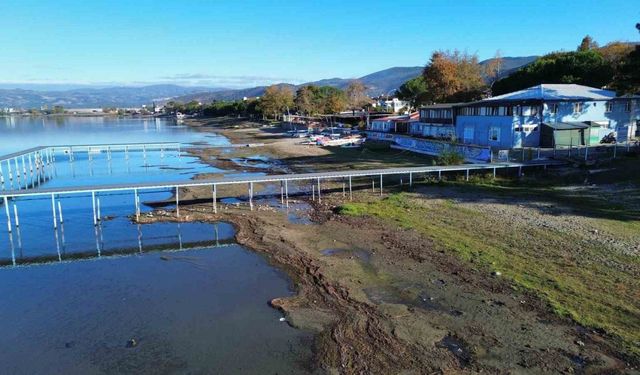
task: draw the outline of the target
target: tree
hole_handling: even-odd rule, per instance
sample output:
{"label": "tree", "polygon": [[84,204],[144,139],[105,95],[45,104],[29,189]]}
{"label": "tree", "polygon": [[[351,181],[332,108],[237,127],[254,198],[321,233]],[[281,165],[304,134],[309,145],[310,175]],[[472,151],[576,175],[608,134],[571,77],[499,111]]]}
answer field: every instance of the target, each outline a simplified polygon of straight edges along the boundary
{"label": "tree", "polygon": [[361,81],[357,80],[351,81],[346,89],[346,95],[348,106],[352,109],[360,109],[369,102],[369,98],[366,95],[366,87]]}
{"label": "tree", "polygon": [[298,110],[304,114],[308,115],[312,115],[318,112],[315,101],[315,86],[310,85],[299,88],[296,92],[296,95],[294,101],[295,105]]}
{"label": "tree", "polygon": [[613,65],[605,60],[602,53],[596,49],[576,52],[556,52],[541,57],[537,60],[495,83],[492,90],[495,95],[511,92],[546,83],[563,83],[568,84],[572,83],[595,87],[602,87],[612,82],[615,73]]}
{"label": "tree", "polygon": [[282,113],[288,109],[293,107],[293,93],[289,87],[281,85],[273,85],[268,87],[260,100],[260,108],[264,116],[273,115],[275,119],[278,119]]}
{"label": "tree", "polygon": [[424,67],[423,76],[426,84],[430,89],[430,93],[435,102],[468,101],[479,99],[486,86],[481,74],[482,70],[478,62],[477,55],[470,55],[456,50],[452,52],[448,51],[437,51],[433,53],[429,63]]}
{"label": "tree", "polygon": [[298,110],[308,115],[337,113],[346,109],[348,105],[347,96],[344,91],[334,87],[328,86],[320,86],[309,85],[301,88],[296,92],[296,96],[294,101]]}
{"label": "tree", "polygon": [[[633,51],[630,52],[622,61],[617,71],[612,85],[620,95],[629,94],[636,94],[640,93],[640,45],[636,45]],[[635,25],[640,33],[640,22]]]}
{"label": "tree", "polygon": [[484,73],[485,79],[490,88],[492,87],[495,82],[499,79],[502,72],[503,64],[504,62],[500,51],[496,51],[494,57],[488,61],[484,67]]}
{"label": "tree", "polygon": [[404,83],[400,86],[396,92],[399,99],[404,100],[410,102],[411,108],[416,108],[420,105],[427,104],[432,100],[430,100],[428,88],[423,76],[419,76],[409,80]]}
{"label": "tree", "polygon": [[346,109],[348,105],[346,95],[340,90],[332,92],[325,98],[324,103],[324,113],[329,114],[338,113]]}
{"label": "tree", "polygon": [[55,105],[53,108],[53,113],[56,114],[60,114],[64,113],[64,107],[60,105]]}
{"label": "tree", "polygon": [[598,45],[592,37],[588,35],[586,35],[582,40],[580,44],[577,49],[577,51],[587,51],[598,48]]}

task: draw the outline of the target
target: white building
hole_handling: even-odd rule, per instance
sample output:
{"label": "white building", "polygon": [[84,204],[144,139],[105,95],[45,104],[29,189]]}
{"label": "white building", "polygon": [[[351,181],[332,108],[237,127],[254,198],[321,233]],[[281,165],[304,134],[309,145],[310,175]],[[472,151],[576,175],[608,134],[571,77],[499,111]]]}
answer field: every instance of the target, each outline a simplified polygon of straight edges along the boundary
{"label": "white building", "polygon": [[380,110],[395,113],[399,112],[403,108],[408,109],[409,105],[409,101],[404,101],[397,98],[391,99],[381,99],[373,102],[373,107]]}

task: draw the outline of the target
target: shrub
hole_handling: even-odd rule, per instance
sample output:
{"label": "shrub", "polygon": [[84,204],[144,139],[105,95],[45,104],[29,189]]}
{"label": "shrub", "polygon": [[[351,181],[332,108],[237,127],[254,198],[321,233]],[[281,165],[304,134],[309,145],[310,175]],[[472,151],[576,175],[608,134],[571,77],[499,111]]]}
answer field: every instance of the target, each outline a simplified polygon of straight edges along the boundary
{"label": "shrub", "polygon": [[443,150],[438,157],[438,165],[456,165],[464,163],[464,156],[458,152],[453,150]]}

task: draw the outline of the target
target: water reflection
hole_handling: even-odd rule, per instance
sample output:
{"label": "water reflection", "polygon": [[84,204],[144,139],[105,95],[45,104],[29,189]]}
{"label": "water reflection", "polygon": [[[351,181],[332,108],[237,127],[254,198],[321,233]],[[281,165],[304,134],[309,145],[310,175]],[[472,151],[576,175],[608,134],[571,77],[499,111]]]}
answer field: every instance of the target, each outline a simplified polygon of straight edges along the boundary
{"label": "water reflection", "polygon": [[[227,246],[234,243],[233,239],[234,231],[233,227],[227,223],[169,223],[135,224],[135,240],[120,236],[112,231],[119,229],[119,225],[111,226],[106,233],[103,223],[98,223],[93,229],[94,250],[90,246],[82,248],[86,242],[82,240],[72,244],[74,249],[72,252],[68,252],[64,232],[64,223],[53,230],[53,240],[50,246],[55,247],[55,251],[37,251],[33,248],[28,250],[26,257],[22,250],[22,245],[19,245],[20,253],[16,256],[13,233],[8,234],[9,247],[11,251],[10,258],[6,256],[0,256],[0,265],[5,266],[56,262],[74,260],[138,254],[161,251],[183,251],[198,248],[210,248]],[[38,241],[47,249],[46,242]],[[20,233],[18,228],[15,233]]]}

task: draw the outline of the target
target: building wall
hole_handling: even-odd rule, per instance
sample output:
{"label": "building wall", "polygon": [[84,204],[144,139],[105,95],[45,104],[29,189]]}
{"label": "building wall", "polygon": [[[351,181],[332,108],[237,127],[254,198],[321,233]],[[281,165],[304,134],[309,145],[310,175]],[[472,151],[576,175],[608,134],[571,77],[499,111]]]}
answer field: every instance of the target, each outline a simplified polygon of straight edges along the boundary
{"label": "building wall", "polygon": [[619,142],[626,142],[628,135],[634,136],[636,128],[635,121],[640,120],[640,103],[636,102],[630,107],[631,111],[626,110],[626,100],[612,100],[612,108],[608,108],[607,101],[601,101],[583,102],[583,110],[579,113],[574,113],[573,108],[573,103],[569,102],[558,103],[558,110],[557,114],[550,113],[549,108],[550,104],[545,104],[544,118],[546,122],[577,122],[592,121],[600,123],[603,125],[598,131],[598,133],[592,135],[592,143],[598,138],[600,139],[611,132],[615,132]]}
{"label": "building wall", "polygon": [[[536,147],[540,146],[540,115],[517,115],[518,111],[514,110],[514,116],[489,116],[483,115],[489,112],[482,107],[478,115],[457,115],[456,120],[456,137],[464,143],[502,148]],[[550,123],[557,122],[594,122],[599,124],[600,128],[593,128],[589,133],[591,137],[590,144],[598,143],[601,138],[612,132],[616,132],[618,141],[624,143],[629,135],[633,136],[638,129],[640,122],[640,103],[635,103],[631,108],[631,112],[625,110],[625,100],[614,100],[611,108],[607,106],[607,101],[582,101],[582,110],[574,113],[574,101],[544,103],[542,107],[542,121]],[[490,139],[490,130],[494,136],[496,127],[499,135],[497,139]],[[557,106],[554,114],[552,107]]]}
{"label": "building wall", "polygon": [[393,123],[390,121],[375,121],[375,120],[371,122],[371,129],[372,131],[385,132],[390,132],[392,127],[393,127]]}
{"label": "building wall", "polygon": [[[539,144],[539,117],[535,116],[515,116],[457,116],[456,121],[456,137],[465,143],[500,148],[535,147]],[[497,139],[489,138],[490,132],[494,135],[497,135]],[[515,131],[522,129],[526,131]]]}

